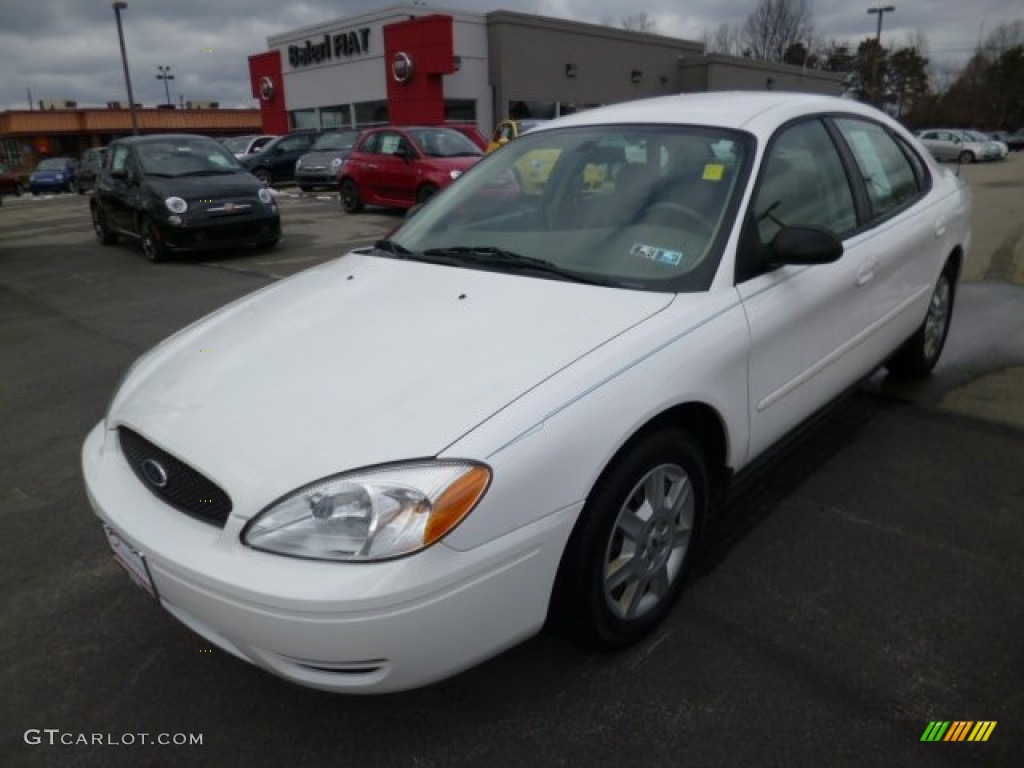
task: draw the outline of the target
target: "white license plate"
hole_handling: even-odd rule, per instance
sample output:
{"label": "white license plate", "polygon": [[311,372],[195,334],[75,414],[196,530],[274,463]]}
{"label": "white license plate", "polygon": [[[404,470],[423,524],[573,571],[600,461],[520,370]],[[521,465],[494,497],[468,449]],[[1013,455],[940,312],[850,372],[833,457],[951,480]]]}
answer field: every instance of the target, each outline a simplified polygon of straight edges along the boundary
{"label": "white license plate", "polygon": [[120,535],[106,524],[103,524],[104,530],[115,560],[124,568],[135,583],[156,600],[157,596],[156,589],[151,577],[144,555],[122,539]]}

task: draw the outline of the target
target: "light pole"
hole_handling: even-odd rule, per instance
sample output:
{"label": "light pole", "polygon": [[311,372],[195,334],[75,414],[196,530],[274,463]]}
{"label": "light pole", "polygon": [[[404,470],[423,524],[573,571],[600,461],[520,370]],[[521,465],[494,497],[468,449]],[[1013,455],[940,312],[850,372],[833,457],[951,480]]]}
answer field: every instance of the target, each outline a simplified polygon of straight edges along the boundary
{"label": "light pole", "polygon": [[128,97],[129,106],[133,135],[138,135],[138,128],[134,102],[125,47],[122,25],[120,11],[127,9],[127,3],[123,0],[113,0],[112,5],[116,19],[122,61]]}
{"label": "light pole", "polygon": [[881,97],[878,79],[878,72],[879,60],[881,57],[881,48],[880,41],[883,19],[885,13],[889,13],[895,10],[895,6],[889,5],[890,6],[868,8],[867,13],[877,15],[876,44],[876,49],[872,69],[872,86],[877,104],[880,107],[883,101]]}
{"label": "light pole", "polygon": [[169,107],[173,106],[170,98],[168,81],[175,78],[171,71],[171,67],[158,65],[157,67],[159,74],[156,75],[156,79],[164,81],[166,98],[166,102]]}

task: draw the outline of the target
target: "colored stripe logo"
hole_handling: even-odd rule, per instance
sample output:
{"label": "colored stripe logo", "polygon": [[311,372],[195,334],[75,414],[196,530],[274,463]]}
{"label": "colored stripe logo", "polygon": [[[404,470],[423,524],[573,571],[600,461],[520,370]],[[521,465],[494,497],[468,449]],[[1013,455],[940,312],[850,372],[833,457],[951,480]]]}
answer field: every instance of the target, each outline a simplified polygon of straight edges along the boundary
{"label": "colored stripe logo", "polygon": [[924,742],[950,741],[955,742],[971,741],[975,742],[988,741],[998,721],[931,721],[926,728],[920,740]]}

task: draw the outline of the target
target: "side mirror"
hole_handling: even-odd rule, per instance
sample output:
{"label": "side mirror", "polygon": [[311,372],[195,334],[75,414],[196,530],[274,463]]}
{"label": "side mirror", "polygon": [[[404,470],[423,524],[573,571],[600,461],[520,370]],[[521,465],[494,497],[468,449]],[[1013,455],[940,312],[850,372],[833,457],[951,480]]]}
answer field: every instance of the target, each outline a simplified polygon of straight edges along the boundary
{"label": "side mirror", "polygon": [[829,231],[821,228],[800,226],[787,226],[780,230],[772,240],[771,247],[770,266],[775,267],[786,265],[814,265],[832,263],[838,260],[843,254],[843,245],[835,235]]}

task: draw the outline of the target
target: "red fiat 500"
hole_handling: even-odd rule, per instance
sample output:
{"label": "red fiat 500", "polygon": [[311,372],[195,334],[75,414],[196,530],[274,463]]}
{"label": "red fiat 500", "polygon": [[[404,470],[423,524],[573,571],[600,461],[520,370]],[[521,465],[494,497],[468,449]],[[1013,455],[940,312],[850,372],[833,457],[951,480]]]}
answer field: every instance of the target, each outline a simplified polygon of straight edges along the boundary
{"label": "red fiat 500", "polygon": [[339,172],[340,200],[345,211],[351,213],[359,212],[366,204],[408,208],[425,201],[456,179],[463,172],[481,159],[483,153],[465,135],[452,129],[438,126],[434,127],[384,127],[365,131]]}

